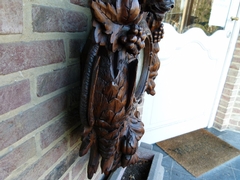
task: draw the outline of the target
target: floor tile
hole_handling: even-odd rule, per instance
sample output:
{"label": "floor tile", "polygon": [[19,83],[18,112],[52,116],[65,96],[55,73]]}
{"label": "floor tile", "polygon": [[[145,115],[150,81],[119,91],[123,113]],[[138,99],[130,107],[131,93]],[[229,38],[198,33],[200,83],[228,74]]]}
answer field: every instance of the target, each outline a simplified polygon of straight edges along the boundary
{"label": "floor tile", "polygon": [[191,174],[184,168],[182,167],[184,166],[182,166],[178,163],[175,161],[173,163],[172,170],[180,172],[186,174]]}
{"label": "floor tile", "polygon": [[162,166],[167,168],[172,169],[173,164],[174,160],[170,157],[169,156],[165,156],[162,161]]}
{"label": "floor tile", "polygon": [[[155,144],[154,143],[153,148],[154,150],[159,152],[163,154],[163,158],[162,165],[164,168],[164,176],[163,180],[240,180],[240,155],[225,163],[209,171],[197,178],[193,176],[173,159],[167,154],[159,147]],[[219,132],[221,131],[216,130],[213,128],[207,128],[207,130],[220,138],[230,144],[239,149],[240,149],[240,133],[229,131]]]}
{"label": "floor tile", "polygon": [[164,169],[164,175],[163,180],[171,180],[171,169],[170,169],[166,167]]}
{"label": "floor tile", "polygon": [[240,154],[238,157],[234,158],[231,160],[230,160],[229,164],[230,164],[232,168],[240,171]]}
{"label": "floor tile", "polygon": [[224,135],[226,132],[224,131],[219,131],[213,128],[205,128],[206,130],[210,132],[216,136]]}
{"label": "floor tile", "polygon": [[169,155],[157,145],[155,144],[153,144],[153,150],[159,152],[163,154],[163,158],[164,157]]}
{"label": "floor tile", "polygon": [[194,180],[197,179],[190,174],[187,174],[172,170],[171,175],[171,180]]}
{"label": "floor tile", "polygon": [[231,145],[237,148],[238,149],[240,149],[240,133],[238,133],[230,131],[226,131],[226,133],[219,136],[218,137],[223,140],[230,144]]}
{"label": "floor tile", "polygon": [[234,170],[233,168],[233,170],[235,177],[236,180],[240,180],[240,171],[238,170]]}
{"label": "floor tile", "polygon": [[207,180],[235,180],[235,176],[233,171],[232,168],[228,167],[224,166],[226,167],[218,168],[216,168],[204,174],[199,177],[200,178]]}

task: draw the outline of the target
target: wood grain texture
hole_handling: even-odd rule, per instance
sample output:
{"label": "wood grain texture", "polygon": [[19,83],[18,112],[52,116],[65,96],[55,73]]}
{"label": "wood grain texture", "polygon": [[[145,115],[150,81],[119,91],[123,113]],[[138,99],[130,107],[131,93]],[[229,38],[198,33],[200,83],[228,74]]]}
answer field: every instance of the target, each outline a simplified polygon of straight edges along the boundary
{"label": "wood grain texture", "polygon": [[[170,0],[149,1],[144,2],[136,0],[117,0],[109,1],[93,0],[91,5],[93,17],[93,28],[82,54],[82,59],[85,66],[83,76],[81,93],[80,112],[82,126],[81,131],[82,143],[80,149],[80,156],[84,155],[90,150],[90,156],[88,166],[88,177],[90,180],[100,164],[103,173],[107,175],[120,166],[124,167],[130,164],[136,163],[139,159],[136,153],[138,146],[138,142],[144,134],[144,125],[140,118],[140,113],[137,109],[138,104],[142,101],[142,96],[145,91],[151,95],[155,94],[154,88],[155,86],[154,80],[161,63],[156,55],[159,50],[158,43],[163,36],[163,32],[162,19],[165,13],[173,7],[174,2]],[[143,67],[139,69],[139,53],[143,50]],[[140,81],[136,83],[137,72],[140,74]]]}

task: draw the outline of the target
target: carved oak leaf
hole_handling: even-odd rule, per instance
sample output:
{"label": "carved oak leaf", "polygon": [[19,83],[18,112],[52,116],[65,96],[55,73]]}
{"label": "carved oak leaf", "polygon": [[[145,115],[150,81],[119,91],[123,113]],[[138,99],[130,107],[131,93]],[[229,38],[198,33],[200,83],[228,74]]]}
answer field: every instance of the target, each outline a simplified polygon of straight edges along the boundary
{"label": "carved oak leaf", "polygon": [[132,116],[130,116],[125,123],[126,128],[125,135],[124,145],[120,148],[123,148],[121,149],[124,154],[134,154],[136,152],[138,145],[138,141],[140,140],[144,133],[144,126],[141,120],[136,117]]}
{"label": "carved oak leaf", "polygon": [[[97,21],[104,25],[105,29],[105,33],[108,34],[112,34],[114,29],[116,29],[117,28],[113,26],[120,26],[115,23],[117,19],[116,15],[116,11],[113,6],[112,7],[109,3],[105,4],[101,1],[92,1],[92,7],[94,11],[95,17]],[[109,6],[111,10],[107,9]]]}
{"label": "carved oak leaf", "polygon": [[[100,1],[94,1],[92,2],[99,7],[97,8],[103,12],[101,13],[104,13],[106,17],[112,21],[113,22],[117,22],[117,14],[116,10],[114,6],[108,3],[105,4],[104,2]],[[94,7],[96,7],[95,5]]]}
{"label": "carved oak leaf", "polygon": [[[107,39],[106,35],[110,35],[110,40],[111,50],[115,53],[118,48],[118,44],[117,40],[118,38],[118,34],[121,30],[123,27],[123,25],[117,23],[117,13],[115,7],[111,5],[108,3],[105,4],[105,3],[99,0],[97,1],[92,1],[92,7],[94,11],[95,17],[97,21],[96,23],[96,20],[93,24],[96,29],[94,33],[95,38],[96,42],[102,44],[100,45],[105,45],[107,41]],[[105,26],[104,33],[106,34],[103,34],[100,23]]]}
{"label": "carved oak leaf", "polygon": [[126,121],[124,123],[125,129],[122,133],[122,138],[121,151],[123,153],[122,160],[122,166],[124,167],[130,164],[135,162],[138,159],[136,154],[135,154],[138,147],[138,141],[140,140],[144,133],[144,126],[141,120],[137,117],[132,114],[131,115],[127,117]]}

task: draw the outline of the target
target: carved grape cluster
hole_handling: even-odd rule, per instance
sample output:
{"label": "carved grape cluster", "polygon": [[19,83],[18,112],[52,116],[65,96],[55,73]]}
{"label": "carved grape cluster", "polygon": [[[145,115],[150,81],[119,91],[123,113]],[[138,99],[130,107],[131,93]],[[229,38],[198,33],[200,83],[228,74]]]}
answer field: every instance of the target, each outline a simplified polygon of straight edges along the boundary
{"label": "carved grape cluster", "polygon": [[143,28],[138,26],[139,25],[135,25],[130,28],[130,29],[126,34],[121,36],[120,38],[120,42],[126,50],[129,53],[135,56],[139,54],[140,50],[144,48],[145,46],[145,42],[144,42],[147,36],[147,35],[143,30]]}
{"label": "carved grape cluster", "polygon": [[164,33],[163,24],[161,23],[160,27],[156,30],[152,32],[153,40],[154,43],[160,42],[160,41],[163,37]]}

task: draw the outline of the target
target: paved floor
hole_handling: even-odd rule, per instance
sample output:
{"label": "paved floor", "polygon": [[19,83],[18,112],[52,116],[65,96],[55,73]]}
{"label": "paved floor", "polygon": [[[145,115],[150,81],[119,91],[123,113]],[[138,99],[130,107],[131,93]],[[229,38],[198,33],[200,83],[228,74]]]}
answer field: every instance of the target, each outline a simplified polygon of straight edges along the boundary
{"label": "paved floor", "polygon": [[[163,155],[163,160],[162,165],[165,169],[164,176],[163,180],[240,180],[240,156],[237,157],[215,168],[196,178],[193,176],[180,165],[169,156],[160,148],[155,144],[154,143],[153,148],[154,150],[162,153]],[[209,131],[220,138],[238,149],[240,149],[240,133],[229,131],[220,132],[212,128],[208,129],[207,130]]]}

